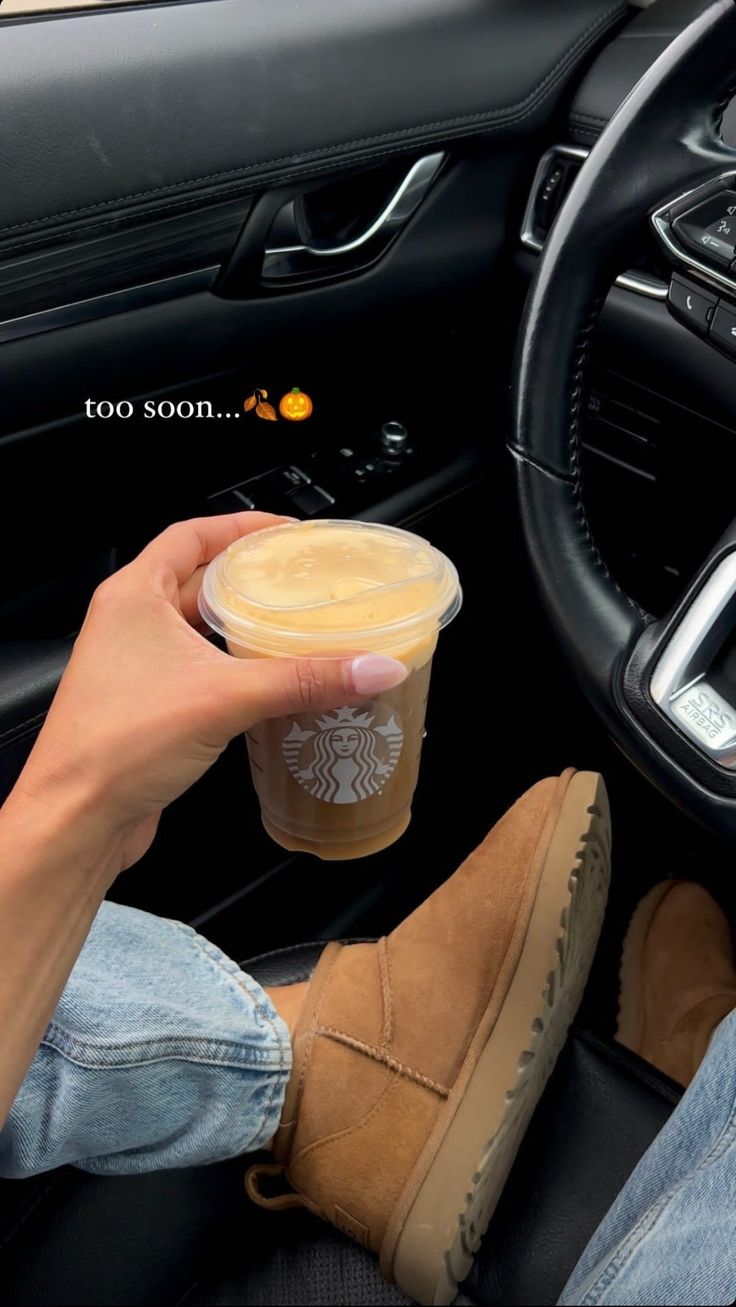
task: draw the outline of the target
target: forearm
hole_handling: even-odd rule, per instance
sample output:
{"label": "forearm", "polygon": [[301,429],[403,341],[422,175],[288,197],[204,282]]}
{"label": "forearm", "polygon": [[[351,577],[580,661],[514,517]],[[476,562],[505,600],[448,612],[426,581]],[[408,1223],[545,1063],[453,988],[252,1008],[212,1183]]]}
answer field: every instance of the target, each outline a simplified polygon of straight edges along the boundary
{"label": "forearm", "polygon": [[45,797],[31,795],[19,789],[11,795],[0,812],[0,1127],[31,1062],[101,902],[119,869],[119,853],[94,804],[83,796],[60,792]]}
{"label": "forearm", "polygon": [[4,1121],[107,889],[120,871],[135,864],[152,844],[161,812],[207,771],[232,739],[265,718],[335,707],[397,685],[407,676],[403,663],[375,654],[347,658],[234,659],[199,634],[198,593],[204,566],[247,534],[285,521],[267,514],[245,513],[198,519],[170,527],[133,561],[97,588],[40,735],[16,787],[0,813],[0,1126]]}

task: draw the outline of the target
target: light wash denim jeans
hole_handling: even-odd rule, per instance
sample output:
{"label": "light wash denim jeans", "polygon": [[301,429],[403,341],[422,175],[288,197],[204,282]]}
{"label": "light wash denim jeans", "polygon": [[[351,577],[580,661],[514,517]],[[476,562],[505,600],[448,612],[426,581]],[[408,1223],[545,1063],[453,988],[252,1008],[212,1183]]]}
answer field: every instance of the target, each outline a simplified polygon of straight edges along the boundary
{"label": "light wash denim jeans", "polygon": [[584,1252],[559,1301],[565,1307],[594,1307],[598,1304],[645,1307],[718,1307],[736,1300],[736,1010],[720,1024],[697,1075],[672,1116],[640,1162]]}
{"label": "light wash denim jeans", "polygon": [[[276,1131],[291,1063],[290,1036],[264,991],[219,950],[188,927],[105,902],[0,1136],[0,1176],[22,1177],[69,1162],[95,1173],[114,1175],[211,1162],[261,1147]],[[736,1296],[736,1011],[720,1026],[698,1075],[662,1132],[641,1161],[588,1246],[563,1293],[560,1304],[679,1305],[731,1304]]]}
{"label": "light wash denim jeans", "polygon": [[69,1163],[98,1174],[120,1175],[210,1162],[260,1148],[276,1133],[291,1065],[290,1034],[263,989],[222,952],[185,925],[105,901],[100,910],[0,1136],[0,1176],[23,1177]]}

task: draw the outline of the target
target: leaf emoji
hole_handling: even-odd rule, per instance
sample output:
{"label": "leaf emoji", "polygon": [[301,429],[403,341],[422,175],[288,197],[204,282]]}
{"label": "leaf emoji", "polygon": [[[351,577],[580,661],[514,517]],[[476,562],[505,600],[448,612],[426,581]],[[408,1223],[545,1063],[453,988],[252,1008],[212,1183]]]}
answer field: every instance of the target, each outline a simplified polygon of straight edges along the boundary
{"label": "leaf emoji", "polygon": [[265,389],[259,389],[258,394],[262,400],[268,399],[268,391]]}
{"label": "leaf emoji", "polygon": [[271,404],[261,401],[256,406],[256,412],[259,417],[271,421],[278,421],[275,410]]}
{"label": "leaf emoji", "polygon": [[243,407],[245,412],[249,411],[255,407],[257,403],[257,398],[255,393],[245,400]]}

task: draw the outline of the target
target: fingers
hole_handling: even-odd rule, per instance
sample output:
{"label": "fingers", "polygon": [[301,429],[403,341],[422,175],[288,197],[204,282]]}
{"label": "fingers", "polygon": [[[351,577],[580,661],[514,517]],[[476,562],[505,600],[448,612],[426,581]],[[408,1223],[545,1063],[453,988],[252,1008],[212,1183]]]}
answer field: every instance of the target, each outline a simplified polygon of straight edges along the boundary
{"label": "fingers", "polygon": [[205,633],[209,630],[200,615],[198,607],[198,600],[206,565],[201,565],[179,588],[179,602],[181,613],[188,623]]}
{"label": "fingers", "polygon": [[233,726],[233,733],[247,729],[259,720],[294,713],[339,707],[346,702],[368,698],[399,685],[407,676],[407,669],[400,661],[379,654],[362,654],[351,658],[339,659],[273,659],[267,658],[230,660],[234,685],[234,712],[238,720]]}
{"label": "fingers", "polygon": [[[193,519],[172,525],[155,538],[138,556],[130,566],[132,572],[145,568],[150,574],[160,572],[171,574],[178,585],[183,585],[204,565],[235,541],[243,536],[264,528],[277,525],[290,519],[266,513],[246,512]],[[187,598],[188,608],[192,611],[191,594],[188,590]],[[196,611],[196,592],[193,605]]]}

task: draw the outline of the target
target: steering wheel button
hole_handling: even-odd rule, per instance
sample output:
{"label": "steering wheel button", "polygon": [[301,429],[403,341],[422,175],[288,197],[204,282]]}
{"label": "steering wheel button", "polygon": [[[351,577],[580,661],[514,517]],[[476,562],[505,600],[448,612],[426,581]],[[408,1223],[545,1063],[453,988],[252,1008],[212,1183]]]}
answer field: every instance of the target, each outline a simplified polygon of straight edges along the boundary
{"label": "steering wheel button", "polygon": [[736,357],[736,312],[729,309],[719,304],[714,314],[710,329],[710,334],[713,340],[717,342],[724,351]]}
{"label": "steering wheel button", "polygon": [[669,307],[673,315],[702,334],[706,336],[713,312],[718,302],[716,295],[710,293],[681,277],[674,275],[670,283],[668,298]]}
{"label": "steering wheel button", "polygon": [[736,204],[727,208],[734,208],[734,215],[728,213],[715,221],[706,230],[706,234],[713,238],[718,240],[720,244],[728,248],[731,258],[736,257]]}
{"label": "steering wheel button", "polygon": [[734,258],[735,250],[734,244],[723,238],[719,234],[723,229],[720,224],[713,223],[700,235],[698,243],[702,250],[705,250],[706,259],[714,259],[725,266],[729,265]]}
{"label": "steering wheel button", "polygon": [[736,191],[724,190],[704,201],[676,219],[673,224],[674,231],[682,243],[706,261],[728,267],[736,255]]}

